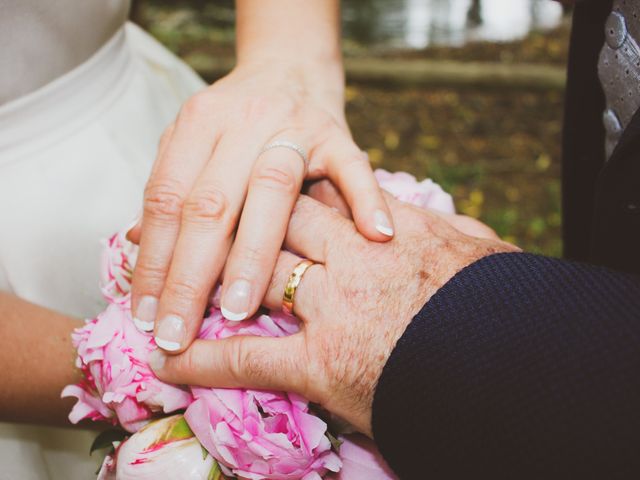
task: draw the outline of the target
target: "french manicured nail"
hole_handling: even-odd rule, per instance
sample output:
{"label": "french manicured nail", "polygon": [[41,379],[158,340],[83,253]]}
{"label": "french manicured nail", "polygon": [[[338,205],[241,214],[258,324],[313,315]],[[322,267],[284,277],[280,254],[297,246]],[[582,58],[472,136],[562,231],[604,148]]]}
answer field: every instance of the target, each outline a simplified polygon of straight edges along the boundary
{"label": "french manicured nail", "polygon": [[134,317],[133,319],[134,323],[139,330],[145,332],[151,332],[154,328],[154,324],[157,313],[158,301],[155,297],[149,296],[143,296],[140,300]]}
{"label": "french manicured nail", "polygon": [[248,315],[251,288],[251,284],[246,280],[240,279],[233,282],[222,298],[221,310],[224,317],[229,320],[236,321],[244,320]]}
{"label": "french manicured nail", "polygon": [[159,322],[155,338],[156,344],[163,349],[169,351],[175,351],[180,349],[186,334],[185,326],[183,320],[177,316],[173,315],[168,315]]}
{"label": "french manicured nail", "polygon": [[157,349],[152,351],[149,355],[148,360],[150,366],[152,370],[157,371],[161,370],[164,366],[166,359],[166,355],[159,349]]}
{"label": "french manicured nail", "polygon": [[376,210],[374,216],[375,222],[375,226],[376,230],[385,235],[390,237],[394,235],[394,231],[390,221],[386,213],[381,210]]}

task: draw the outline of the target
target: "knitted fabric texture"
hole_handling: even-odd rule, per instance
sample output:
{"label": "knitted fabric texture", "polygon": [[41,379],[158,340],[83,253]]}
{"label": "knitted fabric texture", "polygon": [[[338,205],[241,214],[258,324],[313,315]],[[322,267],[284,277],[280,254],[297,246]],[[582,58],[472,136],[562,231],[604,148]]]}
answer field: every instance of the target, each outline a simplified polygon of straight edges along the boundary
{"label": "knitted fabric texture", "polygon": [[392,353],[379,380],[373,406],[373,432],[382,453],[400,478],[627,478],[640,478],[640,278],[601,268],[523,253],[492,254],[464,269],[439,290],[411,322]]}

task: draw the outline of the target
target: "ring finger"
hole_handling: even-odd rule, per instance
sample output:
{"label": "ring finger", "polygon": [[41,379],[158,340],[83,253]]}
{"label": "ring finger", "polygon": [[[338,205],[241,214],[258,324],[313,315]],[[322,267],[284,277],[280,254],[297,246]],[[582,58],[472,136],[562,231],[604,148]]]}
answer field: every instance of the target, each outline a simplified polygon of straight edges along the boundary
{"label": "ring finger", "polygon": [[[324,298],[325,279],[326,273],[325,267],[320,263],[312,263],[302,274],[293,296],[293,313],[302,320],[313,318],[318,305],[318,299]],[[284,293],[286,287],[294,270],[304,259],[288,251],[281,251],[277,259],[271,280],[267,288],[262,304],[269,309],[278,310],[282,309]]]}

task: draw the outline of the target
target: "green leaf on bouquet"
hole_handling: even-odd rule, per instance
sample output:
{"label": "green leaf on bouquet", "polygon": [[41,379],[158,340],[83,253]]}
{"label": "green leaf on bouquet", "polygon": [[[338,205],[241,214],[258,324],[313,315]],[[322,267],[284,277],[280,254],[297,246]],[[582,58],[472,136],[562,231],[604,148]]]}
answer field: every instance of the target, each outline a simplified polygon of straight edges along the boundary
{"label": "green leaf on bouquet", "polygon": [[93,442],[90,448],[90,456],[94,451],[99,450],[106,448],[113,448],[113,442],[119,442],[125,439],[129,435],[126,431],[118,429],[113,429],[109,430],[106,430],[98,434],[98,435]]}
{"label": "green leaf on bouquet", "polygon": [[204,461],[209,454],[209,452],[204,448],[205,447],[201,445],[202,453],[202,457]]}
{"label": "green leaf on bouquet", "polygon": [[175,416],[171,424],[162,437],[164,441],[170,441],[181,440],[190,438],[194,437],[194,434],[187,423],[183,416]]}
{"label": "green leaf on bouquet", "polygon": [[329,432],[328,433],[328,430],[326,434],[332,446],[334,451],[339,452],[340,446],[342,445],[343,441],[337,438]]}
{"label": "green leaf on bouquet", "polygon": [[[163,429],[153,443],[149,445],[149,448],[174,442],[189,439],[195,436],[182,415],[177,415],[159,420],[156,422],[166,422]],[[155,422],[153,422],[142,428],[147,428]]]}
{"label": "green leaf on bouquet", "polygon": [[224,474],[221,470],[219,464],[214,459],[214,464],[211,470],[207,479],[208,480],[235,480],[236,477],[229,477],[225,475]]}
{"label": "green leaf on bouquet", "polygon": [[220,468],[217,462],[215,460],[212,468],[213,469],[211,469],[207,480],[219,480],[221,472]]}

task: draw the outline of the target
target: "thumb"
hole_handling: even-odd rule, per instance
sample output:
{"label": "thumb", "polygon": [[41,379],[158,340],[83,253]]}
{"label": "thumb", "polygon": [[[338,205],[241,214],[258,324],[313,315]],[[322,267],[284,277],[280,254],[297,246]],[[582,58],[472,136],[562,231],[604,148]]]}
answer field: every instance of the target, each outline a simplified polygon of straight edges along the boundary
{"label": "thumb", "polygon": [[197,340],[185,351],[178,355],[167,355],[160,349],[153,351],[149,358],[149,364],[160,380],[170,383],[222,388],[241,388],[276,390],[303,393],[306,383],[307,372],[303,366],[309,364],[302,358],[304,336],[301,332],[292,336],[281,338],[271,338],[252,336],[240,336],[217,340]]}

